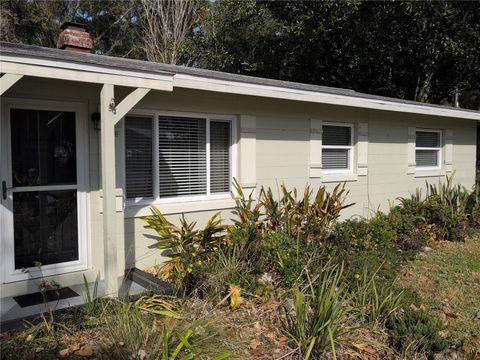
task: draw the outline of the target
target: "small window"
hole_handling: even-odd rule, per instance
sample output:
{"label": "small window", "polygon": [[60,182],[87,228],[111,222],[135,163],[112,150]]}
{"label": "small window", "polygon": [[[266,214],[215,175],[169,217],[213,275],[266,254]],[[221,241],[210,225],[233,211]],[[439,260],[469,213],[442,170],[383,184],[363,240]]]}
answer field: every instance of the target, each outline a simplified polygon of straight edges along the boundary
{"label": "small window", "polygon": [[441,131],[435,130],[416,130],[416,141],[415,156],[416,168],[421,170],[438,169],[441,167]]}
{"label": "small window", "polygon": [[352,171],[353,155],[353,129],[352,125],[349,124],[345,125],[326,125],[322,126],[322,171],[331,172],[348,172]]}

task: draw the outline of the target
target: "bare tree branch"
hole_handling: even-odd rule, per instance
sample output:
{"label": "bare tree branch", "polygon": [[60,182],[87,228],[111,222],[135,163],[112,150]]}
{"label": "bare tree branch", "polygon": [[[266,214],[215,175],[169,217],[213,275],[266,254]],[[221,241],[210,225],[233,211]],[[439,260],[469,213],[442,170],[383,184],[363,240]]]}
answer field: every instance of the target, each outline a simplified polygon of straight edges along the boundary
{"label": "bare tree branch", "polygon": [[144,9],[143,32],[145,52],[148,60],[153,61],[172,64],[178,64],[181,59],[181,48],[185,40],[193,25],[195,6],[195,1],[191,0],[140,0]]}

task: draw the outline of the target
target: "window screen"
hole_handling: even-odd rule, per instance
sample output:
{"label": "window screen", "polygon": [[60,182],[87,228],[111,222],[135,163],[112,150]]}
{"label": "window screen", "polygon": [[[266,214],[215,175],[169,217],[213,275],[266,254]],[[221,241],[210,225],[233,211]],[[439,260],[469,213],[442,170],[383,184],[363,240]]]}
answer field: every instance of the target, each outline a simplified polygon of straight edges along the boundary
{"label": "window screen", "polygon": [[153,198],[153,165],[152,157],[153,135],[153,123],[152,118],[128,116],[125,119],[125,150],[126,184],[126,198]]}
{"label": "window screen", "polygon": [[206,119],[175,117],[159,117],[158,127],[159,135],[159,147],[158,151],[159,159],[159,192],[160,198],[169,197],[206,194],[207,190],[206,137]]}

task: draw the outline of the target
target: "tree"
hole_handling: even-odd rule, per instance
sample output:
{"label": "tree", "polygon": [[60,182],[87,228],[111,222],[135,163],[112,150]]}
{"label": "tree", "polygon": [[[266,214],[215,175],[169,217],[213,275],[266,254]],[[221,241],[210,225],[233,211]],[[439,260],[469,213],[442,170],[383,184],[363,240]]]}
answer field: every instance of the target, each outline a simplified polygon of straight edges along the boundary
{"label": "tree", "polygon": [[127,56],[137,58],[145,57],[142,50],[138,21],[139,13],[139,3],[135,0],[58,0],[54,1],[34,0],[11,0],[2,2],[1,13],[1,41],[17,42],[48,47],[56,47],[56,42],[59,34],[61,24],[65,21],[71,21],[86,24],[94,40],[94,50],[98,53],[117,56]]}
{"label": "tree", "polygon": [[179,64],[182,60],[182,52],[187,36],[191,33],[194,20],[195,11],[198,3],[192,0],[141,0],[143,11],[142,18],[143,28],[143,44],[147,59],[151,61],[173,64]]}
{"label": "tree", "polygon": [[227,0],[204,4],[196,33],[192,35],[191,55],[198,66],[219,70],[335,87],[347,88],[362,92],[426,102],[452,104],[455,97],[459,98],[460,106],[479,108],[478,96],[480,67],[480,2],[440,1],[431,2],[389,1],[372,2],[353,0],[341,1],[246,1],[238,2]]}

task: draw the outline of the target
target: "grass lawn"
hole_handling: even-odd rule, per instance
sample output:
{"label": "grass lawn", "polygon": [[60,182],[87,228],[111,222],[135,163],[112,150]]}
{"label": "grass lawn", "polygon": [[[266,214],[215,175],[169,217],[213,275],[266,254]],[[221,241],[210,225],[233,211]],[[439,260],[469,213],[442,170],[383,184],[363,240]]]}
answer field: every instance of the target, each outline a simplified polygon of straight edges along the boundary
{"label": "grass lawn", "polygon": [[398,286],[411,289],[419,294],[428,308],[445,322],[447,331],[446,335],[458,346],[463,347],[468,352],[480,352],[480,234],[467,238],[465,242],[442,242],[431,251],[417,255],[415,260],[406,264],[403,268],[401,273],[396,280]]}

